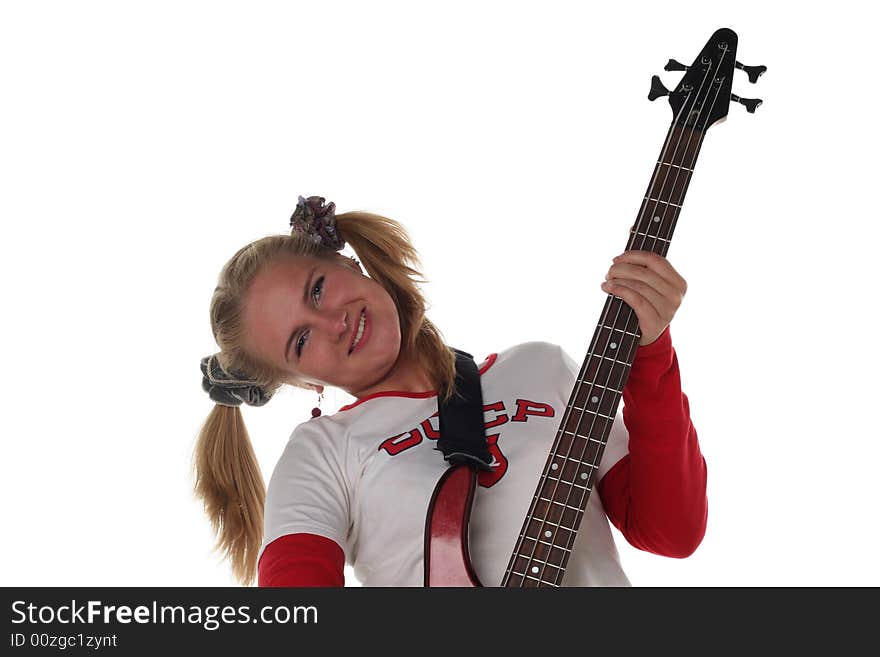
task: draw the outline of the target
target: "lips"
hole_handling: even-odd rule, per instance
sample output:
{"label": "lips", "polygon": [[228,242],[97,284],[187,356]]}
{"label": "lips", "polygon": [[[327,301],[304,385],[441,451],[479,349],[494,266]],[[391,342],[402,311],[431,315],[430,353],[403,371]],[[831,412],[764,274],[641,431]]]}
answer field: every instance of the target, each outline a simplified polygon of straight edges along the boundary
{"label": "lips", "polygon": [[[361,350],[363,346],[367,341],[371,331],[370,318],[365,308],[358,315],[358,322],[353,326],[349,355]],[[357,336],[361,316],[364,316],[364,329],[360,339],[355,347],[351,348]]]}

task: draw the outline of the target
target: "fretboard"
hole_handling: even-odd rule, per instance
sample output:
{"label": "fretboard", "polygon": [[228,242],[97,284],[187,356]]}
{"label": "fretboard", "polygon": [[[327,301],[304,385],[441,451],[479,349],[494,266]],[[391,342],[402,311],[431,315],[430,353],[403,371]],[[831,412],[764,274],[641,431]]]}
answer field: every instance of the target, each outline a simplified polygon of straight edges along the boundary
{"label": "fretboard", "polygon": [[[608,295],[585,359],[565,410],[551,450],[501,585],[509,587],[560,586],[594,482],[641,336],[636,315],[621,298]],[[704,131],[676,125],[673,121],[627,242],[626,250],[645,250],[666,256],[703,139]]]}

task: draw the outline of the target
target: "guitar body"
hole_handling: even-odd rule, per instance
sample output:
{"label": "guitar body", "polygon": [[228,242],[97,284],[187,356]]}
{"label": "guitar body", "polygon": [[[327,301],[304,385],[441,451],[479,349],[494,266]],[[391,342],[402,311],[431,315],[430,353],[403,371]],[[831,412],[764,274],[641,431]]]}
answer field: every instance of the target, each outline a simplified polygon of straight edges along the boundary
{"label": "guitar body", "polygon": [[[639,343],[640,331],[635,313],[621,298],[609,294],[562,419],[501,585],[505,587],[560,587],[579,526],[594,486],[594,481]],[[687,71],[675,89],[670,91],[654,76],[648,100],[667,95],[674,117],[624,250],[650,251],[665,258],[707,128],[726,118],[730,100],[743,104],[751,114],[763,101],[743,98],[730,93],[735,69],[744,71],[753,84],[767,68],[763,66],[746,66],[736,61],[737,35],[724,27],[714,33],[689,67],[670,59],[665,70]],[[425,586],[481,586],[469,560],[467,543],[470,508],[476,488],[476,472],[468,466],[453,466],[443,475],[433,493],[426,524],[425,549]]]}
{"label": "guitar body", "polygon": [[461,463],[451,467],[444,473],[434,490],[427,515],[424,558],[425,570],[425,587],[482,587],[471,565],[468,550],[468,530],[471,507],[477,484],[477,474],[474,468]]}

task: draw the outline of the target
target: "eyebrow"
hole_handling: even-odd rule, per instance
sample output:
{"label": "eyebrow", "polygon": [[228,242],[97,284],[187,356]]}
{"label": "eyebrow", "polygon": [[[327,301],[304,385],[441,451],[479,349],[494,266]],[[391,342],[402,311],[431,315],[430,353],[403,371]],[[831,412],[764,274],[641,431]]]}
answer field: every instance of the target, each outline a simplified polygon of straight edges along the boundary
{"label": "eyebrow", "polygon": [[[303,304],[308,304],[308,297],[312,279],[317,268],[315,265],[310,271],[307,278],[303,294]],[[285,362],[289,362],[288,355],[290,352],[290,348],[298,329],[294,329],[291,334],[285,346],[285,350],[283,355]]]}

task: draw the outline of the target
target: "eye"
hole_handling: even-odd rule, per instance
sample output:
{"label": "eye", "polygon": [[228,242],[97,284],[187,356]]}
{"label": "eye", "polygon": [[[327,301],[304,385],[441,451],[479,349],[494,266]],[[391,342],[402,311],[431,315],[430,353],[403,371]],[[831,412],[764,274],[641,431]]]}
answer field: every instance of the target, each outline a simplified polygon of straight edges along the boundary
{"label": "eye", "polygon": [[300,337],[297,341],[295,348],[295,352],[298,358],[301,356],[301,352],[308,334],[308,331],[305,331]]}
{"label": "eye", "polygon": [[[317,306],[320,300],[323,289],[324,281],[324,276],[320,276],[316,281],[312,289],[311,294],[313,300]],[[295,346],[295,352],[298,358],[300,357],[302,349],[306,342],[309,332],[305,331],[298,339]]]}
{"label": "eye", "polygon": [[322,275],[315,283],[312,290],[312,297],[316,304],[316,306],[320,299],[323,288],[324,281],[324,277]]}

